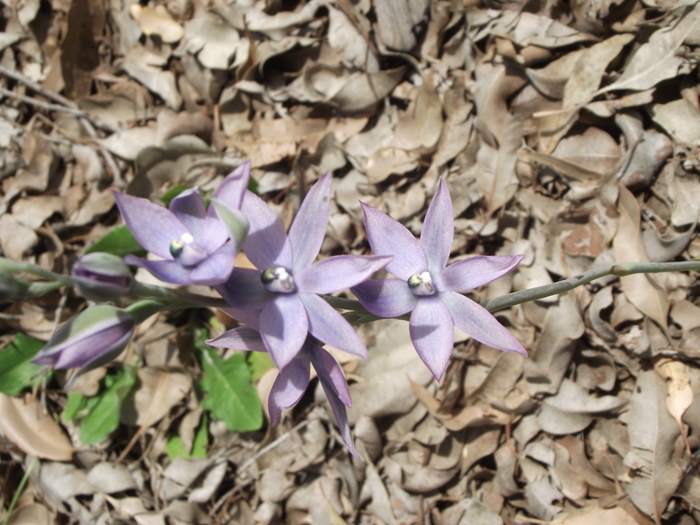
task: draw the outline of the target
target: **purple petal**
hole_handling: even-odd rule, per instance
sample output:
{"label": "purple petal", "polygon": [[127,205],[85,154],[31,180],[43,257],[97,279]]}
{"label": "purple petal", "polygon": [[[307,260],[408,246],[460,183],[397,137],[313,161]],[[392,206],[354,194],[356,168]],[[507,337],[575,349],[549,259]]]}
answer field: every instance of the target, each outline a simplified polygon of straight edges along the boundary
{"label": "purple petal", "polygon": [[231,241],[227,242],[217,250],[192,269],[190,277],[193,284],[213,286],[226,282],[234,269],[234,265],[236,252],[236,248]]}
{"label": "purple petal", "polygon": [[132,335],[131,327],[117,325],[105,329],[77,341],[60,353],[56,362],[52,367],[56,369],[79,368],[86,368],[95,366],[101,362],[108,362],[119,354],[124,349]]}
{"label": "purple petal", "polygon": [[400,316],[410,311],[415,307],[416,299],[405,281],[397,279],[385,279],[383,280],[368,280],[352,288],[352,292],[356,295],[362,306],[375,316],[391,318]]}
{"label": "purple petal", "polygon": [[384,267],[390,261],[392,257],[362,256],[335,256],[324,260],[297,274],[297,284],[300,290],[321,294],[331,293],[349,288],[368,279],[373,274]]}
{"label": "purple petal", "polygon": [[258,332],[252,328],[240,326],[227,331],[215,338],[208,340],[207,344],[214,347],[245,351],[265,352],[266,349]]}
{"label": "purple petal", "polygon": [[453,323],[448,308],[436,297],[419,299],[411,315],[409,328],[412,341],[419,355],[431,372],[437,381],[441,380],[446,370],[453,347]]}
{"label": "purple petal", "polygon": [[447,185],[441,177],[438,189],[434,196],[428,209],[424,222],[420,240],[433,272],[437,272],[445,267],[449,258],[454,235],[454,225],[452,204]]}
{"label": "purple petal", "polygon": [[261,335],[266,347],[277,367],[281,369],[291,362],[301,348],[308,334],[309,324],[306,311],[302,302],[297,294],[277,294],[271,299],[267,301],[260,314],[259,321],[259,327]]}
{"label": "purple petal", "polygon": [[305,353],[301,353],[284,368],[280,370],[272,386],[268,399],[268,409],[271,425],[274,426],[278,424],[282,410],[293,406],[299,401],[306,390],[310,381],[309,358]]}
{"label": "purple petal", "polygon": [[180,222],[185,225],[192,235],[196,243],[207,251],[212,252],[219,248],[228,238],[227,230],[221,222],[213,218],[207,216],[203,200],[198,190],[192,189],[181,193],[172,200],[169,207],[171,212],[175,215]]}
{"label": "purple petal", "polygon": [[[220,309],[225,313],[235,320],[257,330],[259,326],[259,319],[260,309],[256,310],[252,309],[242,308],[227,307]],[[267,351],[266,347],[264,351]]]}
{"label": "purple petal", "polygon": [[351,407],[351,400],[346,378],[343,372],[342,368],[332,355],[325,350],[318,344],[314,344],[314,346],[310,351],[311,359],[314,368],[321,379],[328,382],[335,392],[339,400],[347,407]]}
{"label": "purple petal", "polygon": [[[226,177],[216,191],[214,197],[231,209],[237,210],[241,209],[242,204],[249,182],[251,165],[250,161],[246,161]],[[214,210],[209,208],[209,214],[213,216]]]}
{"label": "purple petal", "polygon": [[281,222],[275,213],[266,205],[264,201],[252,193],[247,191],[243,200],[241,210],[249,222],[249,229],[247,239],[243,246],[243,250],[256,267],[263,270],[273,264],[277,264],[291,269],[292,265],[291,249]]}
{"label": "purple petal", "polygon": [[289,231],[289,236],[294,262],[294,271],[298,272],[310,266],[320,251],[326,231],[330,210],[331,174],[325,174],[313,186],[307,194],[298,211]]}
{"label": "purple petal", "polygon": [[516,338],[489,312],[484,308],[466,297],[454,292],[444,292],[440,297],[447,307],[455,324],[461,331],[480,342],[490,347],[504,351],[517,352],[527,356],[527,352]]}
{"label": "purple petal", "polygon": [[149,260],[129,255],[124,259],[127,264],[145,268],[156,277],[162,281],[174,284],[183,285],[187,285],[191,283],[191,271],[185,268],[178,262],[174,260]]}
{"label": "purple petal", "polygon": [[270,296],[265,290],[260,279],[260,271],[246,268],[236,268],[231,274],[229,278],[224,285],[217,286],[217,290],[228,304],[235,309],[260,310],[264,307],[264,303]]}
{"label": "purple petal", "polygon": [[407,280],[412,274],[427,270],[427,264],[425,254],[419,242],[410,231],[398,222],[392,219],[384,213],[366,205],[362,204],[368,239],[374,255],[383,256],[393,256],[393,260],[386,265],[387,270],[402,279]]}
{"label": "purple petal", "polygon": [[305,307],[308,318],[308,330],[316,338],[336,348],[353,354],[363,358],[367,358],[367,350],[362,340],[345,318],[329,305],[326,301],[314,294],[308,293],[300,293],[299,295]]}
{"label": "purple petal", "polygon": [[140,245],[148,251],[164,258],[171,259],[170,244],[172,240],[180,239],[184,233],[189,233],[186,227],[167,209],[142,198],[131,196],[123,193],[115,192],[115,200],[122,216],[127,226]]}
{"label": "purple petal", "polygon": [[465,292],[479,287],[496,279],[509,272],[519,264],[523,257],[520,254],[515,256],[477,256],[453,263],[446,268],[442,273],[443,281],[447,289],[459,292]]}
{"label": "purple petal", "polygon": [[[312,353],[312,359],[320,381],[329,403],[344,443],[348,449],[355,457],[359,457],[359,454],[355,447],[348,422],[346,406],[350,406],[341,397],[338,392],[336,382],[331,379],[330,375],[324,372],[328,370],[328,363],[320,361],[325,353],[333,361],[338,369],[340,368],[332,357],[319,348],[318,350]],[[342,374],[342,370],[339,370],[333,375]],[[342,382],[344,383],[344,376]]]}

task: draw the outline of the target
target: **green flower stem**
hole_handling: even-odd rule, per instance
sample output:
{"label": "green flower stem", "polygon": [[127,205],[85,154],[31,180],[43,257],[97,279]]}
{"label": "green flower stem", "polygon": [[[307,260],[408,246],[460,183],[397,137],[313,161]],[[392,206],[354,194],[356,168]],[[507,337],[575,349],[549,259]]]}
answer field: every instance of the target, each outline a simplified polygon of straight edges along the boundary
{"label": "green flower stem", "polygon": [[[618,264],[602,269],[594,269],[579,275],[550,284],[515,292],[498,297],[486,302],[483,306],[490,311],[494,312],[527,302],[571,291],[577,287],[607,276],[619,277],[640,273],[654,273],[684,271],[700,271],[700,259],[675,262],[642,262]],[[141,283],[135,281],[130,296],[136,299],[153,300],[159,304],[161,309],[176,309],[192,307],[204,307],[223,308],[227,306],[223,299],[185,292],[163,287]],[[30,290],[35,297],[61,287],[74,285],[71,277],[46,270],[35,264],[16,262],[0,256],[0,273],[5,272],[10,274],[22,272],[33,274],[49,281],[44,283],[31,283]],[[358,301],[341,297],[325,296],[326,300],[336,308],[349,311],[344,315],[356,325],[380,319],[366,311]],[[401,317],[407,320],[408,316]]]}
{"label": "green flower stem", "polygon": [[[676,262],[642,262],[618,264],[602,269],[594,269],[579,275],[550,284],[510,293],[487,301],[483,306],[492,313],[520,304],[567,292],[600,278],[610,276],[620,277],[633,274],[644,273],[656,273],[682,271],[700,271],[700,260],[691,260]],[[361,324],[381,319],[364,310],[360,303],[351,299],[332,297],[326,297],[332,305],[338,308],[349,310],[344,316],[353,324]],[[410,316],[406,315],[399,318],[408,320]]]}
{"label": "green flower stem", "polygon": [[147,299],[140,300],[133,303],[124,309],[134,318],[134,320],[137,324],[142,322],[152,315],[161,311],[172,309],[172,305],[158,301]]}
{"label": "green flower stem", "polygon": [[573,277],[556,282],[551,284],[510,293],[490,300],[484,305],[489,311],[493,312],[508,308],[522,303],[540,299],[550,296],[564,293],[602,277],[613,276],[620,277],[633,274],[644,273],[656,273],[682,271],[700,271],[700,260],[690,260],[692,261],[669,262],[643,262],[616,264],[604,269],[595,269]]}
{"label": "green flower stem", "polygon": [[[182,308],[195,307],[212,307],[223,308],[227,306],[223,299],[195,294],[135,281],[129,295],[134,299],[155,299],[174,307]],[[35,264],[18,262],[0,256],[0,273],[28,273],[47,280],[47,282],[35,282],[30,284],[29,290],[33,298],[65,286],[73,286],[75,281],[68,275],[61,274],[47,270]]]}
{"label": "green flower stem", "polygon": [[157,299],[174,305],[178,305],[183,308],[192,307],[204,307],[225,308],[227,305],[224,300],[220,298],[203,296],[203,295],[189,293],[173,289],[152,285],[145,284],[134,280],[131,291],[131,295],[136,297],[145,298]]}
{"label": "green flower stem", "polygon": [[57,273],[47,270],[37,265],[30,263],[23,263],[14,261],[0,256],[0,273],[9,273],[11,274],[23,272],[32,274],[50,281],[58,282],[62,286],[69,286],[73,284],[73,282],[70,276]]}

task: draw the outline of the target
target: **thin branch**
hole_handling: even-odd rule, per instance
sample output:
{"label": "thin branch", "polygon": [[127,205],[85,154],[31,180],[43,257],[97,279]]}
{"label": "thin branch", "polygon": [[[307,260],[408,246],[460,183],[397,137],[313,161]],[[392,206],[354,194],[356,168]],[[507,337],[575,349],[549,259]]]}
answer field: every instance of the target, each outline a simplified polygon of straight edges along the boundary
{"label": "thin branch", "polygon": [[53,104],[24,95],[19,94],[4,88],[0,88],[0,95],[15,99],[23,103],[37,107],[46,111],[63,112],[70,114],[77,117],[87,117],[86,113],[78,109],[58,104]]}
{"label": "thin branch", "polygon": [[[80,111],[76,104],[59,94],[47,90],[37,83],[25,77],[19,73],[4,66],[0,65],[0,74],[15,81],[25,85],[32,90],[48,99],[53,101],[62,106],[76,111]],[[113,126],[100,122],[95,122],[95,119],[85,114],[81,115],[76,115],[88,135],[95,140],[100,139],[94,125],[113,133],[117,131]],[[108,168],[112,173],[113,178],[117,186],[123,186],[124,181],[121,176],[121,171],[111,153],[105,147],[98,147],[99,150]]]}

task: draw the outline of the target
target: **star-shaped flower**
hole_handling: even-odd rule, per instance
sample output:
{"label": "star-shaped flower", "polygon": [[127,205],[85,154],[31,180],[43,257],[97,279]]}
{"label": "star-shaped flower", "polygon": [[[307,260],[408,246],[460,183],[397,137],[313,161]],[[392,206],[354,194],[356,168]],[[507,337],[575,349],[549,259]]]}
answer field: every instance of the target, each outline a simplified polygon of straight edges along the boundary
{"label": "star-shaped flower", "polygon": [[116,202],[127,226],[141,246],[150,252],[162,258],[162,260],[149,260],[131,256],[125,258],[129,264],[144,267],[161,280],[180,285],[192,284],[215,285],[225,282],[233,271],[235,256],[244,237],[247,226],[246,220],[238,211],[248,184],[251,163],[246,163],[226,177],[213,196],[212,204],[207,210],[198,189],[187,190],[172,200],[168,209],[141,198],[115,192]]}
{"label": "star-shaped flower", "polygon": [[386,265],[392,258],[384,256],[336,256],[314,263],[322,244],[330,211],[331,175],[326,173],[309,191],[296,216],[287,236],[277,215],[258,197],[250,192],[246,192],[241,209],[249,221],[250,229],[243,250],[257,269],[237,269],[225,284],[217,288],[231,308],[234,317],[258,330],[267,349],[278,368],[283,369],[293,360],[303,345],[308,333],[320,340],[337,348],[362,357],[367,355],[366,347],[349,323],[320,296],[349,288],[361,282]]}
{"label": "star-shaped flower", "polygon": [[453,347],[453,326],[485,345],[504,351],[518,352],[526,355],[526,351],[513,335],[484,308],[461,294],[483,285],[511,271],[521,260],[523,256],[477,256],[447,265],[454,234],[454,227],[451,198],[445,182],[441,179],[426,216],[419,241],[402,225],[376,209],[363,205],[364,221],[372,251],[375,255],[394,256],[385,268],[399,278],[366,281],[352,289],[364,307],[373,314],[382,317],[397,317],[410,312],[410,335],[415,348],[436,379],[441,379],[446,369]]}
{"label": "star-shaped flower", "polygon": [[[268,399],[268,410],[271,425],[276,426],[280,419],[282,410],[296,406],[310,384],[310,364],[314,368],[328,400],[345,445],[353,455],[359,456],[353,441],[347,417],[347,410],[351,405],[349,390],[342,368],[332,355],[326,351],[318,340],[310,336],[305,341],[301,349],[285,368],[280,370],[272,386]],[[257,332],[249,327],[238,327],[208,342],[211,346],[249,351],[266,351],[266,348]]]}

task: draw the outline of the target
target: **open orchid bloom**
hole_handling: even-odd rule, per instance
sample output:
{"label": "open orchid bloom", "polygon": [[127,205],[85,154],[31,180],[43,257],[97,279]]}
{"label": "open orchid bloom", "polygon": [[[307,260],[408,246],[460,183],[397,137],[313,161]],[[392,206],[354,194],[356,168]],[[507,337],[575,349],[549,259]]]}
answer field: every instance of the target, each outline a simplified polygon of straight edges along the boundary
{"label": "open orchid bloom", "polygon": [[454,326],[483,344],[504,351],[518,352],[526,355],[526,351],[513,335],[484,308],[461,294],[483,285],[502,276],[518,265],[523,256],[477,256],[448,265],[454,230],[451,198],[445,182],[441,179],[426,216],[420,240],[416,239],[404,226],[376,209],[363,205],[364,219],[370,245],[374,254],[394,257],[385,267],[398,279],[372,280],[366,281],[352,289],[364,307],[373,314],[382,317],[397,317],[410,312],[410,335],[415,348],[436,379],[441,379],[446,369],[453,347],[453,334]]}
{"label": "open orchid bloom", "polygon": [[380,256],[336,256],[314,263],[323,242],[330,211],[331,176],[327,173],[312,187],[301,206],[287,236],[277,215],[258,197],[250,192],[246,192],[241,209],[250,223],[248,236],[243,246],[244,251],[258,270],[237,269],[223,286],[217,288],[231,308],[234,317],[259,330],[264,344],[278,368],[283,369],[293,360],[302,347],[309,333],[316,338],[337,348],[364,358],[368,354],[365,345],[349,323],[318,294],[326,294],[349,288],[365,280],[388,263],[392,257]]}
{"label": "open orchid bloom", "polygon": [[[321,343],[310,335],[302,345],[301,349],[285,368],[280,370],[272,386],[268,400],[268,410],[272,426],[278,424],[283,409],[291,408],[299,402],[310,382],[310,364],[314,368],[328,400],[345,445],[353,455],[358,456],[350,431],[347,415],[347,408],[351,406],[351,401],[347,383],[341,367],[331,354],[324,350]],[[263,341],[255,330],[245,327],[240,327],[229,331],[219,337],[208,342],[211,346],[251,351],[267,351]]]}
{"label": "open orchid bloom", "polygon": [[235,256],[245,237],[247,222],[239,212],[250,174],[250,163],[245,163],[225,178],[213,197],[212,203],[207,210],[198,189],[187,190],[172,200],[168,210],[145,199],[115,192],[115,198],[120,211],[129,229],[140,244],[148,251],[163,259],[149,260],[131,256],[125,259],[129,264],[144,267],[161,280],[180,285],[194,284],[215,285],[225,282],[233,272]]}

